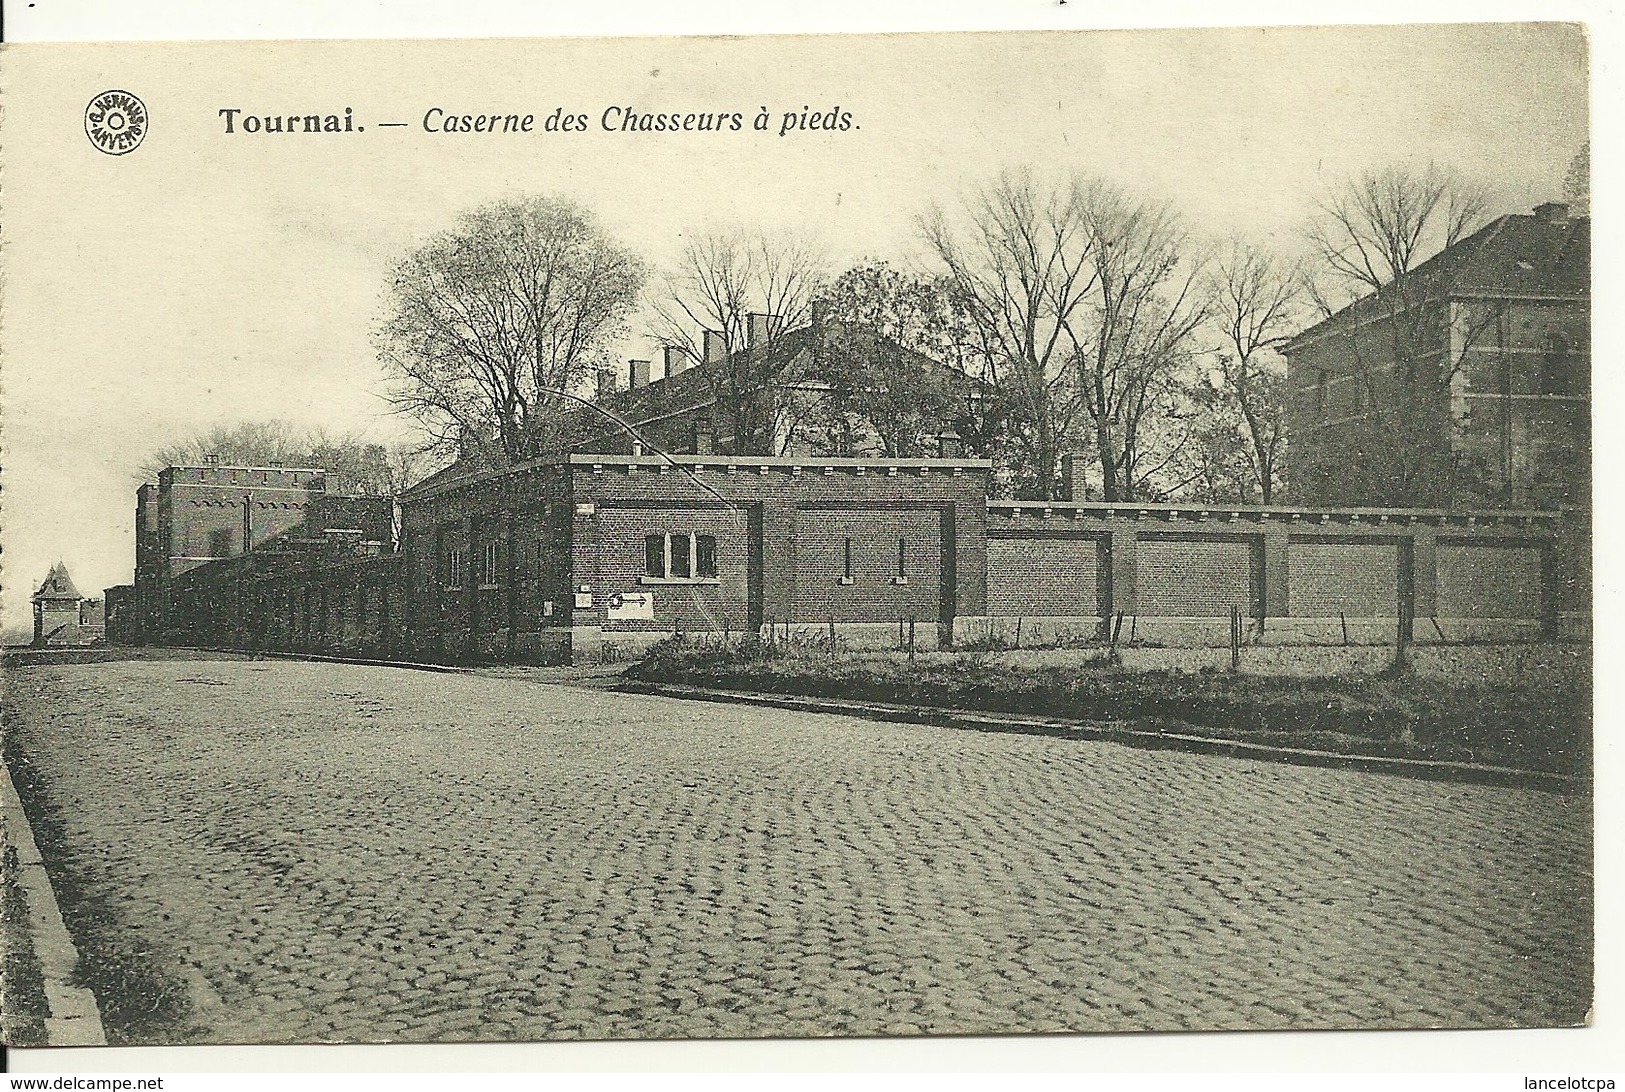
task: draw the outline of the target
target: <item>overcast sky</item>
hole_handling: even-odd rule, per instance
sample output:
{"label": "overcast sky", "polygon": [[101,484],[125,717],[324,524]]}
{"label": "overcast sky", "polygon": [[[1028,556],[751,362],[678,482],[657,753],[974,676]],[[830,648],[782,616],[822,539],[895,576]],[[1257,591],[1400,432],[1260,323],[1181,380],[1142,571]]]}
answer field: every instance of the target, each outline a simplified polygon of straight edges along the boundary
{"label": "overcast sky", "polygon": [[[679,253],[685,233],[730,224],[812,233],[839,263],[917,253],[912,220],[921,208],[1011,165],[1092,171],[1176,204],[1199,234],[1243,234],[1290,249],[1317,189],[1367,167],[1435,160],[1489,186],[1501,213],[1559,196],[1567,164],[1588,133],[1584,41],[1577,29],[1548,25],[1077,33],[851,38],[565,40],[551,43],[335,43],[26,48],[8,53],[3,145],[6,252],[0,343],[4,345],[6,626],[26,624],[29,594],[60,557],[87,595],[131,579],[133,498],[138,467],[151,450],[216,424],[269,416],[392,439],[403,427],[388,415],[369,339],[387,269],[405,250],[473,205],[524,192],[567,193],[597,211],[609,229],[661,267]],[[597,132],[596,117],[609,104],[653,110],[849,109],[860,128],[836,134],[636,134]],[[429,135],[418,123],[433,105],[452,111],[587,112],[594,130],[572,136]],[[152,132],[136,152],[115,158],[94,151],[81,128],[86,101],[109,86],[135,91],[151,110]],[[349,105],[367,132],[346,136],[225,136],[217,111],[340,112]]]}

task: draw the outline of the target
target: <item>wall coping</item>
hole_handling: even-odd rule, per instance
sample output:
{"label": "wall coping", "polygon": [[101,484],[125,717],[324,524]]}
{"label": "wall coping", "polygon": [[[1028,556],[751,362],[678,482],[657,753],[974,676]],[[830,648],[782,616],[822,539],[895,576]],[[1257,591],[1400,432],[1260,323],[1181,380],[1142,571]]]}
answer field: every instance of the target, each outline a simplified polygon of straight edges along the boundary
{"label": "wall coping", "polygon": [[1199,522],[1204,521],[1296,523],[1424,524],[1473,526],[1480,523],[1493,525],[1547,523],[1559,519],[1562,513],[1552,510],[1505,509],[1499,510],[1463,510],[1407,508],[1326,508],[1290,506],[1160,504],[1145,502],[1095,502],[990,500],[986,503],[990,513],[999,512],[1011,517],[1022,515],[1101,518]]}
{"label": "wall coping", "polygon": [[634,455],[572,453],[563,458],[546,458],[480,471],[435,482],[425,482],[407,489],[400,494],[401,501],[424,500],[495,480],[545,468],[583,468],[600,471],[606,467],[669,470],[673,467],[695,471],[739,472],[742,468],[765,474],[770,469],[785,469],[792,474],[833,472],[839,470],[894,476],[901,470],[921,471],[940,470],[955,474],[971,471],[990,471],[990,460],[933,458],[893,459],[815,457],[773,457],[718,455]]}
{"label": "wall coping", "polygon": [[992,464],[989,460],[941,458],[889,459],[871,458],[734,456],[730,455],[638,455],[572,454],[567,457],[571,466],[684,466],[698,469],[738,467],[750,467],[820,469],[826,467],[841,468],[989,470]]}

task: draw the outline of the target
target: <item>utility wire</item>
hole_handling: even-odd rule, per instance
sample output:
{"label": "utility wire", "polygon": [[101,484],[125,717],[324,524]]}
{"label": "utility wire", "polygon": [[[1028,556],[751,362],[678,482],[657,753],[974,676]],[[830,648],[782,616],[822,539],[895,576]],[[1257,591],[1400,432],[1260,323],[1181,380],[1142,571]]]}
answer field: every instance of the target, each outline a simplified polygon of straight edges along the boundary
{"label": "utility wire", "polygon": [[693,469],[677,462],[671,454],[649,440],[634,427],[618,415],[594,401],[561,389],[543,388],[539,393],[556,395],[578,403],[603,417],[619,428],[647,450],[658,456],[671,466],[687,475],[693,483],[714,497],[727,507],[737,511],[743,508],[701,479]]}

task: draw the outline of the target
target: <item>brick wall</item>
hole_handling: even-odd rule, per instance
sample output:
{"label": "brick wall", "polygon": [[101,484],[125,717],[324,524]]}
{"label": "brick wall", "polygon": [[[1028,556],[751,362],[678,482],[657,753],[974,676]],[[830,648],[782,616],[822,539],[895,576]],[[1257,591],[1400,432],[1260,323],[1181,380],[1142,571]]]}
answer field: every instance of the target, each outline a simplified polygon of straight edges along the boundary
{"label": "brick wall", "polygon": [[233,557],[243,552],[245,504],[253,546],[298,529],[306,520],[306,507],[325,490],[323,473],[319,470],[222,467],[171,467],[161,473],[156,498],[156,522],[170,577],[210,558]]}
{"label": "brick wall", "polygon": [[1398,615],[1400,549],[1397,543],[1327,540],[1293,537],[1288,554],[1290,597],[1289,614],[1294,617],[1390,617]]}
{"label": "brick wall", "polygon": [[802,511],[797,522],[794,542],[795,622],[894,623],[900,618],[935,623],[941,610],[943,563],[943,518],[940,510],[887,508],[864,511]]}
{"label": "brick wall", "polygon": [[[476,474],[447,488],[430,488],[402,497],[403,593],[400,614],[405,620],[400,641],[417,654],[432,659],[523,657],[526,647],[537,647],[537,634],[569,626],[571,507],[568,476],[555,464],[521,467],[505,474]],[[449,553],[460,552],[462,573],[456,586],[449,585]],[[494,580],[484,571],[486,546],[495,548]]]}
{"label": "brick wall", "polygon": [[[1250,640],[1290,642],[1393,641],[1405,617],[1436,619],[1410,631],[1413,640],[1524,638],[1561,624],[1563,606],[1583,584],[1583,568],[1558,547],[1574,538],[1567,514],[1378,509],[1341,510],[993,501],[988,506],[989,621],[965,620],[963,634],[1010,632],[1015,618],[1048,618],[1042,634],[1029,625],[1023,634],[1037,640],[1088,633],[1090,619],[1119,613],[1138,620],[1127,632],[1171,644],[1229,641],[1224,619],[1233,604],[1247,615]],[[1087,595],[1088,544],[1098,543],[1095,602]],[[1410,596],[1410,615],[1400,613],[1401,589]]]}
{"label": "brick wall", "polygon": [[[1022,639],[1037,641],[1095,635],[1101,615],[1133,617],[1124,639],[1227,641],[1230,607],[1241,608],[1257,641],[1393,641],[1401,587],[1413,597],[1415,616],[1439,619],[1414,634],[1420,640],[1532,633],[1565,607],[1567,563],[1555,547],[1561,521],[1540,513],[1234,508],[985,501],[985,466],[936,460],[912,462],[694,460],[698,478],[654,459],[603,457],[450,481],[404,498],[402,554],[370,559],[325,542],[287,553],[268,550],[201,566],[171,587],[171,640],[312,651],[342,650],[446,660],[532,658],[607,637],[654,638],[669,630],[739,632],[770,624],[816,631],[831,623],[893,643],[900,617],[931,628],[918,636],[925,647],[952,631],[930,623],[959,620],[963,634],[1005,632],[1002,620],[1027,619]],[[647,582],[645,539],[650,534],[710,535],[716,542],[716,580]],[[607,619],[611,595],[653,594],[654,620]],[[445,554],[463,551],[460,586],[446,588]],[[496,550],[492,573],[480,574],[487,543]],[[896,582],[899,539],[907,583]]]}
{"label": "brick wall", "polygon": [[[594,598],[593,616],[609,630],[744,630],[747,624],[750,547],[746,512],[717,508],[622,508],[599,505],[596,512],[598,541],[595,573],[577,572],[577,583],[591,584]],[[710,535],[716,542],[716,583],[680,583],[648,578],[646,570],[646,538],[650,535]],[[613,620],[608,617],[610,599],[616,595],[653,595],[654,620]],[[576,624],[583,623],[578,611]]]}
{"label": "brick wall", "polygon": [[1541,615],[1542,560],[1540,548],[1534,546],[1475,543],[1441,543],[1438,549],[1436,615],[1446,618],[1533,618]]}
{"label": "brick wall", "polygon": [[1207,617],[1228,616],[1233,605],[1249,616],[1256,615],[1258,582],[1254,574],[1254,545],[1249,538],[1205,538],[1165,536],[1139,539],[1136,579],[1138,615],[1152,617]]}
{"label": "brick wall", "polygon": [[1034,537],[990,537],[988,541],[988,614],[999,617],[1090,617],[1102,614],[1100,591],[1101,569],[1101,541],[1098,537],[1069,535]]}
{"label": "brick wall", "polygon": [[[659,458],[573,456],[570,466],[577,508],[690,505],[740,511],[748,522],[752,563],[746,624],[828,624],[832,610],[839,617],[894,622],[899,615],[934,625],[946,613],[985,614],[985,545],[987,464],[968,460],[747,459],[742,457],[684,458],[675,467]],[[865,584],[839,585],[830,559],[848,534],[834,530],[846,518],[853,517],[855,561],[875,570]],[[578,515],[574,527],[576,569],[588,568],[595,550],[610,548],[591,517]],[[896,539],[910,539],[904,551],[909,583],[894,586]],[[601,624],[590,614],[576,624]],[[810,586],[802,588],[803,568],[809,571]]]}

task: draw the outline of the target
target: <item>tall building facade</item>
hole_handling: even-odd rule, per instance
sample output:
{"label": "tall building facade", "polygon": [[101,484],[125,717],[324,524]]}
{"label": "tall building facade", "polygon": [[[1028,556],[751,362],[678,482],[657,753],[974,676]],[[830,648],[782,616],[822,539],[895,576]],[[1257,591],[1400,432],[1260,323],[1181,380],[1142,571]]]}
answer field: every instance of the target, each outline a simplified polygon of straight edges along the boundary
{"label": "tall building facade", "polygon": [[1551,202],[1526,215],[1505,215],[1435,256],[1381,291],[1367,296],[1295,337],[1283,350],[1289,361],[1290,488],[1297,503],[1341,505],[1458,506],[1545,509],[1590,505],[1590,218],[1570,215],[1568,206]]}
{"label": "tall building facade", "polygon": [[171,466],[137,490],[135,513],[135,560],[133,584],[108,589],[109,637],[115,641],[136,641],[162,632],[175,581],[203,565],[260,551],[284,549],[292,540],[321,539],[335,534],[355,543],[379,548],[393,539],[393,497],[350,497],[328,491],[333,476],[325,469],[275,466],[229,466],[207,459],[202,466]]}

